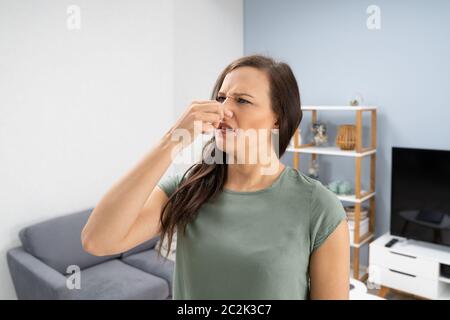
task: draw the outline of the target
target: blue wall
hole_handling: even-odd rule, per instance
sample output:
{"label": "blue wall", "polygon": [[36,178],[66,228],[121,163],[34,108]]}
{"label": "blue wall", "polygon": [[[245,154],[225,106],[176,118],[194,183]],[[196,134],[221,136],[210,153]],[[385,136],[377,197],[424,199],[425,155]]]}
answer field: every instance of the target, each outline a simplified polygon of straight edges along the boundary
{"label": "blue wall", "polygon": [[[378,129],[376,221],[376,233],[379,235],[389,230],[390,202],[391,146],[401,146],[419,148],[450,149],[450,1],[446,0],[378,0],[374,1],[352,0],[329,1],[321,0],[244,0],[244,42],[245,54],[264,53],[286,61],[291,65],[299,82],[302,104],[347,104],[356,91],[363,95],[366,104],[378,106]],[[321,178],[326,183],[335,178],[354,178],[354,164],[352,160],[328,156],[320,156]],[[371,4],[377,4],[381,10],[381,30],[369,30],[366,25],[367,16],[366,9]],[[349,113],[345,116],[332,112],[318,118],[329,124],[330,137],[334,137],[336,125],[355,120]],[[292,165],[292,156],[288,153],[282,161]],[[301,129],[306,131],[309,118],[306,114]],[[369,163],[368,159],[362,163],[368,178]],[[367,118],[364,123],[366,134],[369,123]],[[306,170],[307,162],[303,162],[302,170]],[[369,184],[366,177],[362,184]]]}

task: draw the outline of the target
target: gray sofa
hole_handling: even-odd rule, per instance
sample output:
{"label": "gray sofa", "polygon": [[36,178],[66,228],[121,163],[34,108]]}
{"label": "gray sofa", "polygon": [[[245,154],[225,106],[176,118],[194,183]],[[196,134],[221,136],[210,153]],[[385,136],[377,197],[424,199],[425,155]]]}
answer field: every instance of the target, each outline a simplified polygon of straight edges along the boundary
{"label": "gray sofa", "polygon": [[[110,256],[94,256],[84,251],[81,244],[81,231],[93,209],[83,211],[51,219],[22,229],[19,234],[22,245],[11,249],[7,252],[7,262],[18,299],[130,299],[161,300],[172,299],[172,285],[174,266],[174,262],[161,256],[157,255],[155,248],[159,236],[152,239],[124,253]],[[67,268],[73,264],[80,268],[80,288],[74,288],[66,283],[73,283],[74,273]]]}

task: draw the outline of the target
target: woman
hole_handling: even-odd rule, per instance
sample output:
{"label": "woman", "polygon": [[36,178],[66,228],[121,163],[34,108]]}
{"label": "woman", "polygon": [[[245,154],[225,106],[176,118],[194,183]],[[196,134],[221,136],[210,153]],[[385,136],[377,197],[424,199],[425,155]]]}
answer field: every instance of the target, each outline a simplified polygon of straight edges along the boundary
{"label": "woman", "polygon": [[[95,255],[109,255],[123,252],[158,235],[171,242],[173,234],[178,230],[173,295],[175,299],[348,299],[349,281],[349,238],[345,212],[338,198],[319,182],[280,162],[279,157],[283,155],[302,118],[298,84],[289,66],[265,56],[253,55],[239,58],[224,69],[213,88],[212,100],[194,101],[185,112],[147,155],[106,193],[94,210],[82,232],[82,242],[85,250]],[[182,175],[163,176],[176,155],[200,133],[194,128],[200,123],[201,133],[213,133],[213,137],[205,147],[201,162],[195,164]],[[258,130],[257,138],[247,132]],[[256,160],[249,161],[250,154],[256,154]],[[177,141],[174,136],[183,138]]]}

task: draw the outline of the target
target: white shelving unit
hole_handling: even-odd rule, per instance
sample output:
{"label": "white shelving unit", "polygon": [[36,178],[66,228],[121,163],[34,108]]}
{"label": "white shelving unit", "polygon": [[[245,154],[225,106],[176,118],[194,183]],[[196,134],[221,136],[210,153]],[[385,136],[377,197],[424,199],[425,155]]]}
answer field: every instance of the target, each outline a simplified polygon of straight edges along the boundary
{"label": "white shelving unit", "polygon": [[331,111],[366,111],[375,110],[378,108],[375,106],[349,106],[329,105],[320,105],[322,106],[314,105],[304,105],[306,106],[302,106],[302,110],[305,111],[322,111],[326,110]]}
{"label": "white shelving unit", "polygon": [[[338,198],[342,201],[350,202],[355,203],[361,203],[375,196],[376,193],[374,192],[369,192],[371,193],[367,193],[367,195],[363,196],[360,198],[356,198],[356,195],[337,195]],[[363,195],[366,192],[362,192]]]}
{"label": "white shelving unit", "polygon": [[[325,112],[332,111],[345,112],[349,111],[356,112],[356,146],[354,150],[342,150],[336,146],[324,147],[316,146],[312,144],[299,144],[298,133],[298,128],[294,136],[294,146],[287,148],[287,152],[294,152],[294,167],[299,169],[300,154],[311,154],[312,160],[316,160],[319,155],[330,156],[341,156],[355,159],[355,194],[351,195],[337,195],[341,201],[352,203],[355,207],[354,229],[351,241],[351,245],[353,252],[352,274],[355,279],[364,280],[369,276],[366,270],[360,271],[367,268],[361,267],[359,261],[360,247],[368,243],[373,240],[374,234],[375,202],[375,175],[376,153],[376,106],[340,106],[324,105],[318,106],[308,105],[302,107],[302,111],[309,111],[313,113],[311,119],[313,123],[317,121],[317,115],[320,110]],[[365,157],[370,157],[370,191],[361,190],[361,160]],[[363,138],[362,133],[362,119],[364,111],[371,114],[371,142],[369,147],[362,147]],[[360,233],[361,211],[361,206],[365,201],[369,201],[369,232],[362,235]]]}
{"label": "white shelving unit", "polygon": [[358,157],[363,157],[371,154],[376,152],[376,150],[369,150],[362,152],[357,152],[353,150],[341,150],[337,147],[332,146],[330,147],[324,147],[307,146],[300,148],[288,148],[287,151],[294,152],[313,154],[333,155],[337,156]]}

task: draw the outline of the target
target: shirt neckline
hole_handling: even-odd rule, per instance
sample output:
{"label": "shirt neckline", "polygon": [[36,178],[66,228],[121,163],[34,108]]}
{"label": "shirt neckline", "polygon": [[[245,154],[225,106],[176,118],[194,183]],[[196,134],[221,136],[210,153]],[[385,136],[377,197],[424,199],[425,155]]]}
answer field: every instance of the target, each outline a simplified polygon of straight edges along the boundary
{"label": "shirt neckline", "polygon": [[272,184],[262,189],[251,191],[236,191],[225,188],[223,188],[223,192],[231,194],[242,195],[250,195],[257,194],[269,191],[275,188],[280,182],[282,178],[288,170],[288,166],[286,164],[282,171]]}

